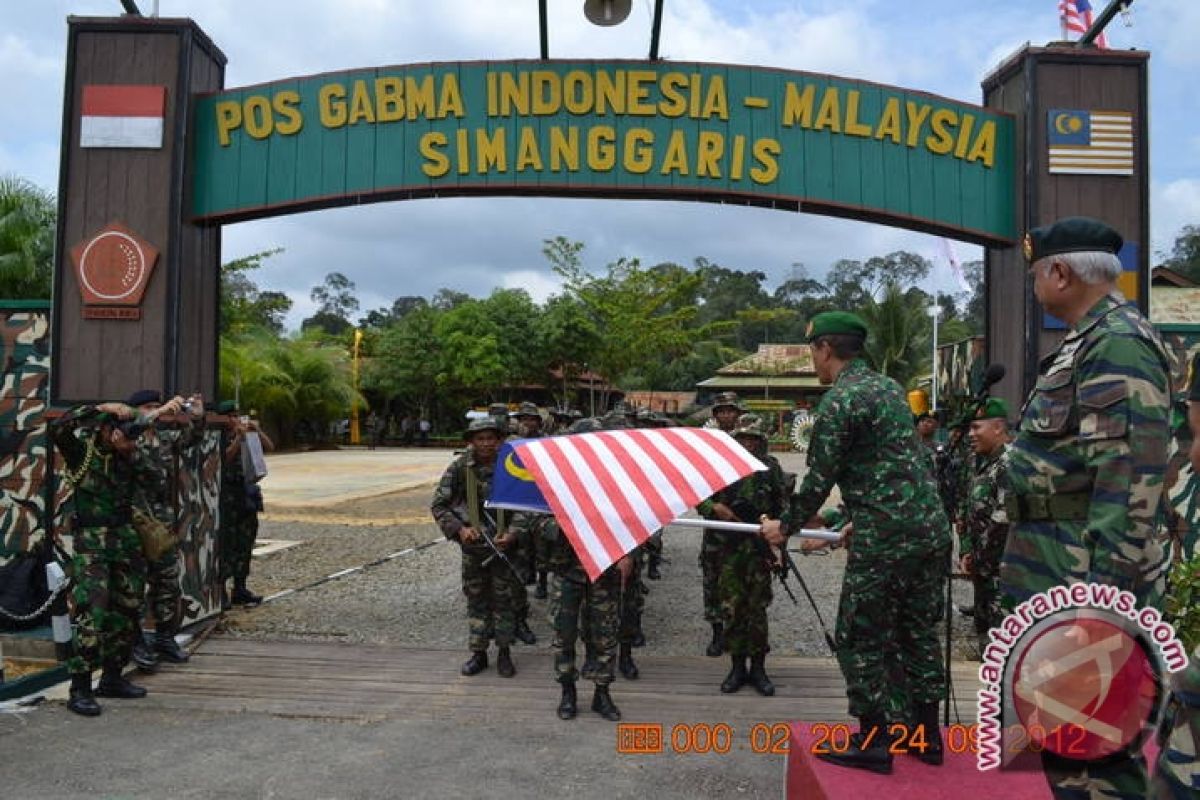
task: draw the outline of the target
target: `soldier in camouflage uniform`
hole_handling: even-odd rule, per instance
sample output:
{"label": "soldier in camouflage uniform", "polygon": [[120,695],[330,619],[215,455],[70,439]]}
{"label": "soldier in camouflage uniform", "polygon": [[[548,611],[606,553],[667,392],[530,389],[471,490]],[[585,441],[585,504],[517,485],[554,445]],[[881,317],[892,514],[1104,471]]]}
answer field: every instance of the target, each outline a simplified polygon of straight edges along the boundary
{"label": "soldier in camouflage uniform", "polygon": [[576,668],[576,644],[582,637],[585,647],[594,654],[595,666],[583,676],[593,681],[595,686],[591,709],[609,721],[618,721],[622,715],[610,696],[609,687],[614,678],[613,660],[618,646],[622,584],[628,580],[632,566],[631,557],[625,556],[591,583],[569,541],[552,515],[521,512],[514,516],[513,530],[545,538],[551,543],[551,573],[550,619],[554,629],[552,645],[556,679],[563,688],[557,714],[562,720],[573,719],[577,713],[576,682],[581,675]]}
{"label": "soldier in camouflage uniform", "polygon": [[[726,645],[731,657],[731,670],[719,688],[724,693],[733,693],[749,682],[761,695],[770,696],[776,691],[765,671],[765,658],[769,650],[767,609],[772,600],[772,582],[775,557],[766,541],[756,534],[735,534],[731,539],[732,546],[723,556],[718,588]],[[789,500],[785,475],[778,461],[767,453],[767,436],[761,418],[754,414],[745,414],[740,417],[733,434],[737,441],[769,468],[763,472],[756,472],[732,484],[701,504],[698,509],[705,517],[737,522],[758,522],[762,515],[788,522]]]}
{"label": "soldier in camouflage uniform", "polygon": [[[815,315],[807,331],[818,379],[830,387],[817,408],[807,458],[808,471],[790,503],[791,526],[802,526],[812,519],[837,484],[853,527],[836,624],[836,654],[846,682],[850,714],[860,719],[860,728],[846,751],[821,757],[834,763],[886,773],[893,768],[886,723],[922,726],[927,749],[913,754],[930,764],[940,764],[943,757],[937,710],[946,687],[936,624],[944,612],[944,587],[950,548],[949,525],[937,494],[928,458],[917,439],[903,390],[896,382],[869,369],[861,358],[868,328],[860,318],[840,311]],[[786,534],[778,521],[766,520],[763,532],[772,544],[783,547]]]}
{"label": "soldier in camouflage uniform", "polygon": [[[548,577],[548,545],[538,537],[531,537],[532,541],[522,541],[522,548],[526,554],[526,558],[533,566],[536,582],[535,595],[536,599],[546,599],[548,595],[547,581]],[[516,413],[517,427],[517,437],[522,438],[537,438],[547,435],[543,428],[543,419],[536,405],[531,402],[523,402]],[[528,604],[527,598],[524,606],[527,612]],[[520,631],[517,638],[521,638]]]}
{"label": "soldier in camouflage uniform", "polygon": [[[1025,404],[1010,455],[1009,535],[1001,566],[1001,587],[1007,603],[1017,604],[1053,587],[1081,581],[1108,584],[1132,592],[1141,606],[1161,603],[1166,556],[1156,529],[1168,449],[1169,357],[1153,327],[1116,291],[1121,235],[1100,221],[1076,216],[1028,232],[1024,242],[1035,294],[1045,309],[1071,326],[1058,349],[1042,360],[1036,385]],[[1046,751],[1042,763],[1056,797],[1144,797],[1148,788],[1143,755],[1114,755],[1103,766],[1060,758]]]}
{"label": "soldier in camouflage uniform", "polygon": [[962,570],[972,577],[974,593],[973,613],[981,654],[987,645],[989,629],[999,626],[1003,618],[999,593],[999,565],[1008,534],[1008,520],[1005,505],[1009,491],[1007,470],[1008,406],[1001,398],[991,398],[981,407],[970,427],[970,441],[978,460],[968,494],[962,529]]}
{"label": "soldier in camouflage uniform", "polygon": [[[66,663],[72,681],[68,709],[84,716],[98,716],[102,710],[94,697],[141,698],[147,692],[122,676],[140,627],[139,614],[144,594],[146,565],[139,536],[132,526],[132,506],[136,486],[144,486],[161,494],[161,474],[136,455],[135,439],[142,433],[141,423],[132,423],[137,411],[122,403],[108,403],[97,406],[80,406],[52,423],[49,434],[63,456],[66,483],[72,487],[75,512],[73,572],[73,653]],[[94,694],[90,674],[99,666],[103,670]]]}
{"label": "soldier in camouflage uniform", "polygon": [[[645,555],[646,567],[646,577],[651,580],[659,580],[661,576],[661,566],[663,559],[663,538],[664,532],[660,529],[652,534],[641,547]],[[641,428],[660,428],[667,427],[665,418],[649,409],[641,409],[638,413],[636,427]]]}
{"label": "soldier in camouflage uniform", "polygon": [[[509,555],[519,575],[514,576],[510,570],[508,574],[513,577],[514,584],[512,591],[515,619],[514,635],[519,640],[528,645],[536,644],[537,638],[528,625],[528,619],[530,607],[527,586],[535,584],[537,556],[535,549],[537,544],[528,539],[521,539]],[[536,405],[531,402],[523,402],[515,413],[508,417],[507,429],[511,435],[521,438],[536,438],[542,436],[542,417]]]}
{"label": "soldier in camouflage uniform", "polygon": [[[159,496],[139,486],[137,503],[174,533],[176,528],[174,501],[176,455],[200,443],[204,411],[202,397],[193,396],[187,400],[178,395],[163,405],[158,390],[141,390],[132,394],[126,402],[143,416],[181,413],[186,405],[197,424],[186,419],[181,427],[166,429],[150,426],[137,441],[138,456],[161,473],[165,495]],[[148,563],[147,580],[147,605],[152,612],[156,623],[155,635],[148,640],[140,636],[135,643],[132,656],[139,668],[150,673],[156,670],[159,655],[173,663],[184,663],[190,658],[174,639],[182,623],[182,600],[179,554],[177,545],[156,561]]]}
{"label": "soldier in camouflage uniform", "polygon": [[515,632],[514,588],[519,582],[512,573],[513,565],[505,559],[500,559],[481,537],[494,536],[493,542],[502,553],[514,551],[519,533],[490,525],[483,504],[489,495],[502,433],[495,418],[489,416],[471,421],[467,433],[468,449],[450,464],[439,481],[432,500],[431,513],[447,539],[460,543],[462,587],[468,604],[469,649],[473,655],[461,666],[462,675],[476,675],[488,666],[487,649],[493,638],[498,646],[497,671],[502,677],[511,677],[516,674],[510,651]]}
{"label": "soldier in camouflage uniform", "polygon": [[[230,605],[256,605],[262,602],[262,597],[250,591],[246,585],[259,524],[258,514],[262,509],[261,490],[256,483],[248,480],[243,466],[242,445],[246,432],[257,432],[265,450],[274,450],[274,445],[253,419],[237,416],[238,409],[234,401],[223,401],[218,408],[219,413],[227,415],[227,421],[221,437],[222,463],[220,498],[219,542],[222,607],[227,610]],[[232,594],[226,594],[225,582],[231,579],[233,583]]]}
{"label": "soldier in camouflage uniform", "polygon": [[[1158,742],[1161,748],[1152,782],[1152,795],[1155,800],[1186,800],[1200,796],[1200,643],[1192,643],[1190,662],[1185,670],[1172,676],[1170,699],[1160,727]],[[1189,454],[1192,469],[1195,474],[1200,474],[1200,354],[1196,354],[1190,365],[1188,387],[1188,422],[1193,439]],[[1200,520],[1192,520],[1192,526],[1200,525]]]}
{"label": "soldier in camouflage uniform", "polygon": [[[704,653],[711,657],[718,657],[726,651],[718,584],[724,556],[737,544],[737,534],[705,528],[702,537],[699,560],[702,576],[702,592],[705,620],[711,625],[712,637]],[[705,427],[723,430],[727,433],[732,433],[743,410],[736,392],[723,392],[716,395],[712,408],[712,418],[705,423]],[[707,519],[711,517],[701,512]]]}

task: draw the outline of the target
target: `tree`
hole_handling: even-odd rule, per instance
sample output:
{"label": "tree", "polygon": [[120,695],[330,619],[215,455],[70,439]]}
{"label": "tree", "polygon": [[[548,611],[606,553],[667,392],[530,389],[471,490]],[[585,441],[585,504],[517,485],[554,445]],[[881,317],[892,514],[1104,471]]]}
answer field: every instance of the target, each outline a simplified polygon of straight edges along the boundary
{"label": "tree", "polygon": [[903,387],[907,387],[912,378],[923,371],[930,355],[931,347],[931,320],[927,312],[928,296],[918,290],[905,291],[897,280],[884,283],[881,299],[870,298],[859,312],[866,322],[870,331],[865,347],[867,355],[878,371],[894,379]]}
{"label": "tree", "polygon": [[359,309],[360,304],[354,293],[356,284],[340,272],[333,272],[326,275],[324,283],[310,290],[310,299],[319,306],[314,315],[304,320],[301,325],[302,331],[312,329],[322,330],[331,336],[338,336],[351,329],[350,316]]}
{"label": "tree", "polygon": [[262,267],[265,260],[283,252],[282,248],[276,248],[229,261],[220,267],[220,331],[222,335],[242,335],[256,328],[264,329],[279,337],[283,334],[286,315],[293,305],[291,299],[281,292],[261,291],[248,274]]}
{"label": "tree", "polygon": [[53,270],[53,258],[56,224],[56,211],[54,197],[25,180],[14,176],[0,176],[0,299],[50,299]]}
{"label": "tree", "polygon": [[1200,284],[1200,225],[1186,225],[1175,240],[1170,257],[1163,261],[1161,265],[1177,272]]}

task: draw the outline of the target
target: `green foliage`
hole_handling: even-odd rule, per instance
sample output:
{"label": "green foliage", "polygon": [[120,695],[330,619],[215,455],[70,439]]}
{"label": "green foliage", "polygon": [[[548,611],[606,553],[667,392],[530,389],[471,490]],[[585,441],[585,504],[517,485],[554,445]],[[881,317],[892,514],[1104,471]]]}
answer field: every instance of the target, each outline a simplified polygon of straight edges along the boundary
{"label": "green foliage", "polygon": [[267,259],[283,252],[281,247],[233,260],[222,265],[220,276],[220,334],[240,336],[256,329],[264,329],[278,336],[284,334],[284,320],[293,303],[284,293],[270,291],[262,292],[248,274],[262,267]]}
{"label": "green foliage", "polygon": [[301,324],[301,331],[315,329],[335,338],[343,336],[353,327],[349,317],[359,309],[360,304],[354,293],[356,284],[340,272],[333,272],[326,275],[323,284],[315,287],[310,291],[310,299],[319,306],[314,315],[303,320]]}
{"label": "green foliage", "polygon": [[1168,619],[1175,628],[1176,634],[1185,646],[1186,651],[1190,653],[1200,646],[1200,555],[1190,561],[1180,561],[1171,572],[1170,581],[1171,589],[1166,599],[1165,608]]}
{"label": "green foliage", "polygon": [[871,332],[866,343],[867,355],[878,370],[905,386],[920,372],[927,371],[931,355],[931,319],[927,313],[928,296],[916,289],[904,290],[899,282],[886,282],[883,287],[881,299],[869,298],[859,312],[867,323]]}
{"label": "green foliage", "polygon": [[1175,240],[1170,257],[1164,260],[1161,265],[1177,272],[1200,284],[1200,225],[1186,225]]}
{"label": "green foliage", "polygon": [[51,299],[54,243],[56,227],[56,210],[54,198],[26,180],[13,176],[0,176],[0,299]]}

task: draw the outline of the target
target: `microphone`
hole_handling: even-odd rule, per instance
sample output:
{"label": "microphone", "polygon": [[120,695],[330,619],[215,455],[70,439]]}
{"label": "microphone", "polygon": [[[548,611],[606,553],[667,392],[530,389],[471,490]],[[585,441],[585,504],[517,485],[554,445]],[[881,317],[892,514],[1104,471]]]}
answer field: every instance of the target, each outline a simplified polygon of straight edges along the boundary
{"label": "microphone", "polygon": [[981,400],[987,395],[990,388],[1004,377],[1006,373],[1006,369],[1004,365],[999,363],[992,363],[987,366],[984,373],[982,385],[975,398],[977,401]]}

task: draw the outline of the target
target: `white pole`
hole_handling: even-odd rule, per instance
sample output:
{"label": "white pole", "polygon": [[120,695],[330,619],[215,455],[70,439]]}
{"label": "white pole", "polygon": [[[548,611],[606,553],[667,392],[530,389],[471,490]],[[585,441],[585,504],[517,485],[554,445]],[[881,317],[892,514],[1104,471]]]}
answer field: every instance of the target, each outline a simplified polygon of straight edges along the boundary
{"label": "white pole", "polygon": [[[761,531],[761,525],[753,523],[730,522],[706,519],[682,518],[676,518],[667,524],[675,526],[702,528],[748,533],[757,533]],[[838,541],[841,537],[840,532],[833,530],[803,528],[792,535],[802,538],[808,538],[826,541]]]}
{"label": "white pole", "polygon": [[932,351],[932,362],[931,381],[932,387],[931,408],[931,412],[936,412],[937,408],[938,392],[938,378],[937,373],[938,363],[938,324],[939,308],[937,304],[937,294],[935,290],[934,299],[934,304],[931,308],[933,320]]}

